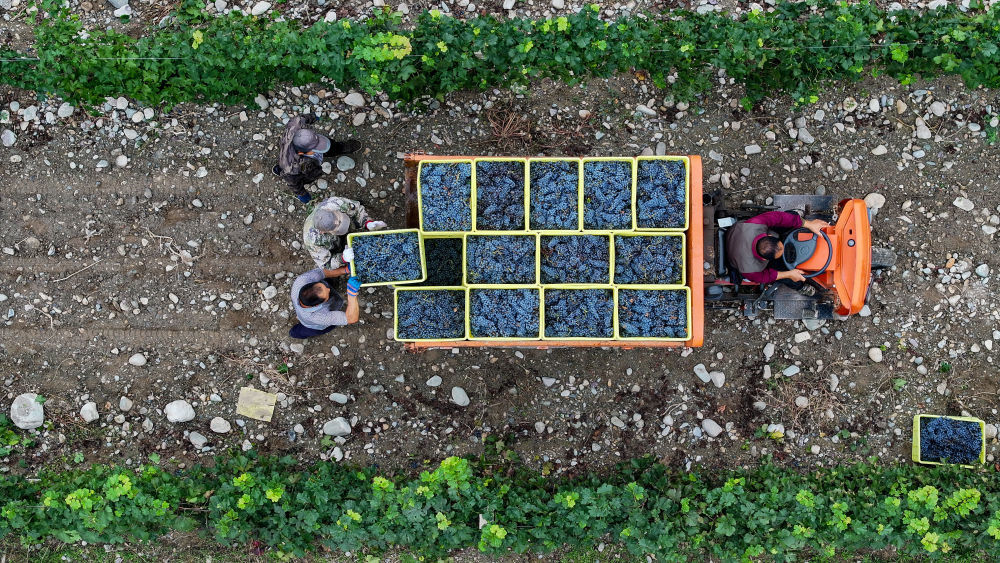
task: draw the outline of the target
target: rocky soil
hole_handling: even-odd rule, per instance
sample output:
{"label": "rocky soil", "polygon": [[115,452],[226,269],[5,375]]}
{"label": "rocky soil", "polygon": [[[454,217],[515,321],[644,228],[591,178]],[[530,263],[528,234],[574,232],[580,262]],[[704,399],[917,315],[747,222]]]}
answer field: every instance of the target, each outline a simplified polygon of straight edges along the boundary
{"label": "rocky soil", "polygon": [[[754,465],[767,455],[794,468],[878,456],[882,462],[908,460],[913,414],[969,414],[987,419],[990,461],[996,452],[998,324],[996,231],[1000,224],[997,94],[944,80],[904,87],[881,79],[846,85],[802,109],[775,98],[746,113],[737,102],[744,94],[720,76],[718,90],[694,103],[677,102],[636,74],[574,87],[544,82],[525,92],[466,93],[410,110],[367,96],[312,85],[262,93],[254,107],[180,106],[168,112],[113,98],[92,112],[0,86],[0,365],[5,394],[2,408],[34,443],[14,446],[0,461],[0,471],[19,472],[63,464],[105,462],[136,464],[154,453],[179,468],[234,448],[406,470],[449,455],[479,453],[485,438],[495,435],[529,464],[555,474],[609,468],[615,461],[650,454],[675,467]],[[446,349],[412,354],[392,340],[392,293],[383,287],[362,291],[362,323],[302,343],[286,337],[293,320],[288,294],[294,276],[313,266],[299,244],[306,211],[270,175],[283,122],[305,110],[322,115],[320,126],[334,137],[362,139],[365,151],[336,161],[312,192],[357,198],[393,228],[404,225],[403,155],[414,150],[440,154],[574,155],[699,154],[705,158],[706,189],[723,186],[731,199],[764,203],[775,193],[817,193],[866,198],[875,208],[875,240],[899,254],[897,266],[877,277],[868,310],[846,321],[805,325],[715,312],[708,315],[705,347],[680,351]],[[245,385],[278,395],[270,423],[236,415],[236,399]]]}

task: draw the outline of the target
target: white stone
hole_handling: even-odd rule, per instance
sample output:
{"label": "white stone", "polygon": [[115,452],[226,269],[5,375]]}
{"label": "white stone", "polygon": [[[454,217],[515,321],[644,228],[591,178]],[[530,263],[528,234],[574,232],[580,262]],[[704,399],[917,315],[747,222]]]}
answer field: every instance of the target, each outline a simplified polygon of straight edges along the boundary
{"label": "white stone", "polygon": [[546,427],[545,423],[541,421],[537,421],[534,425],[535,428],[538,433],[544,433]]}
{"label": "white stone", "polygon": [[432,387],[437,387],[441,385],[443,381],[440,376],[435,375],[430,378],[426,381],[426,385]]}
{"label": "white stone", "polygon": [[255,103],[262,109],[267,109],[269,106],[269,102],[267,98],[262,94],[258,94],[255,98]]}
{"label": "white stone", "polygon": [[802,142],[806,144],[811,144],[815,142],[814,138],[806,127],[800,127],[797,132],[797,139]]}
{"label": "white stone", "polygon": [[457,386],[452,388],[452,401],[457,405],[461,407],[469,406],[470,400],[466,392],[463,388]]}
{"label": "white stone", "polygon": [[58,107],[57,113],[58,117],[63,118],[67,118],[71,116],[74,112],[74,108],[70,103],[65,102]]}
{"label": "white stone", "polygon": [[268,11],[271,7],[271,3],[264,1],[260,1],[253,6],[251,10],[251,15],[257,16],[263,14]]}
{"label": "white stone", "polygon": [[708,371],[704,364],[697,364],[694,368],[694,373],[703,383],[707,383],[711,381],[711,379]]}
{"label": "white stone", "polygon": [[842,157],[838,160],[839,167],[844,171],[847,172],[853,171],[853,166],[850,160],[846,158]]}
{"label": "white stone", "polygon": [[807,341],[811,339],[811,335],[808,331],[805,331],[794,334],[794,339],[795,343],[802,343]]}
{"label": "white stone", "polygon": [[724,385],[726,377],[724,373],[720,371],[713,371],[709,373],[709,377],[713,384],[718,388],[720,388]]}
{"label": "white stone", "polygon": [[135,353],[129,358],[128,363],[133,366],[140,367],[146,365],[147,359],[143,353]]}
{"label": "white stone", "polygon": [[758,144],[753,144],[745,146],[745,155],[750,155],[759,154],[762,149]]}
{"label": "white stone", "polygon": [[349,398],[347,395],[340,393],[330,393],[329,399],[333,402],[340,404],[345,404],[348,402]]}
{"label": "white stone", "polygon": [[13,131],[8,129],[4,129],[0,135],[0,142],[2,142],[3,146],[8,147],[12,146],[16,141],[16,136]]}
{"label": "white stone", "polygon": [[552,0],[552,5],[554,9],[563,9],[565,6],[565,0]]}
{"label": "white stone", "polygon": [[877,347],[873,347],[868,351],[868,355],[871,360],[877,363],[883,362],[883,353],[881,349]]}
{"label": "white stone", "polygon": [[304,344],[300,343],[293,343],[289,345],[290,351],[296,354],[300,355],[304,353]]}
{"label": "white stone", "polygon": [[176,400],[166,405],[164,412],[168,421],[173,423],[186,422],[195,418],[195,412],[192,406],[186,400]]}
{"label": "white stone", "polygon": [[126,397],[122,396],[119,401],[119,409],[123,412],[129,412],[132,408],[134,404],[132,400]]}
{"label": "white stone", "polygon": [[930,106],[930,110],[932,114],[938,117],[943,116],[947,109],[947,106],[943,102],[939,101],[934,101]]}
{"label": "white stone", "polygon": [[878,156],[885,155],[888,151],[884,144],[880,144],[871,151],[872,154]]}
{"label": "white stone", "polygon": [[80,411],[80,415],[83,420],[88,423],[95,421],[99,418],[99,413],[95,402],[88,402],[84,404]]}
{"label": "white stone", "polygon": [[954,206],[967,212],[971,212],[975,207],[974,203],[970,200],[964,197],[958,196],[953,202]]}
{"label": "white stone", "polygon": [[353,92],[344,97],[344,103],[352,107],[361,107],[365,105],[365,100],[363,95],[357,92]]}
{"label": "white stone", "polygon": [[44,409],[38,395],[34,393],[24,393],[16,397],[11,405],[10,414],[11,421],[19,428],[27,430],[33,429],[42,425],[44,421]]}
{"label": "white stone", "polygon": [[504,0],[503,7],[503,9],[508,10],[509,10],[513,9],[515,5],[517,0]]}
{"label": "white stone", "polygon": [[128,165],[129,161],[128,157],[124,155],[118,155],[115,162],[116,166],[120,167],[124,167]]}
{"label": "white stone", "polygon": [[331,420],[324,424],[323,429],[323,434],[334,436],[348,436],[351,432],[351,427],[348,421],[342,417],[338,417],[332,420]]}
{"label": "white stone", "polygon": [[807,397],[803,396],[798,396],[795,400],[796,406],[800,408],[805,408],[809,405],[809,401]]}
{"label": "white stone", "polygon": [[723,432],[723,428],[717,423],[711,419],[704,419],[702,422],[702,428],[709,436],[714,438]]}
{"label": "white stone", "polygon": [[263,291],[263,297],[266,301],[272,299],[277,296],[278,290],[272,285],[268,285]]}
{"label": "white stone", "polygon": [[932,133],[922,118],[917,118],[915,121],[915,134],[918,139],[929,139],[932,137]]}
{"label": "white stone", "polygon": [[798,374],[802,370],[796,365],[792,365],[782,370],[782,374],[786,376],[786,377],[790,377]]}
{"label": "white stone", "polygon": [[996,438],[998,433],[998,429],[996,425],[992,424],[985,424],[985,439],[992,439]]}
{"label": "white stone", "polygon": [[775,350],[775,345],[769,342],[765,346],[763,350],[763,355],[764,353],[765,360],[770,360],[774,354]]}
{"label": "white stone", "polygon": [[989,276],[990,271],[990,267],[986,264],[981,264],[975,269],[975,273],[980,277],[985,278]]}
{"label": "white stone", "polygon": [[197,432],[191,432],[188,436],[189,441],[197,448],[202,448],[207,444],[208,440],[205,436]]}
{"label": "white stone", "polygon": [[872,192],[865,196],[864,201],[867,208],[876,212],[885,204],[886,200],[885,196],[879,193]]}
{"label": "white stone", "polygon": [[337,169],[345,172],[354,169],[356,165],[355,161],[351,157],[344,155],[338,157],[336,163]]}
{"label": "white stone", "polygon": [[225,434],[231,432],[231,425],[228,421],[223,418],[219,417],[214,417],[210,422],[210,428],[213,432],[221,434]]}
{"label": "white stone", "polygon": [[635,107],[637,112],[650,117],[654,117],[657,115],[656,111],[642,104],[640,104]]}

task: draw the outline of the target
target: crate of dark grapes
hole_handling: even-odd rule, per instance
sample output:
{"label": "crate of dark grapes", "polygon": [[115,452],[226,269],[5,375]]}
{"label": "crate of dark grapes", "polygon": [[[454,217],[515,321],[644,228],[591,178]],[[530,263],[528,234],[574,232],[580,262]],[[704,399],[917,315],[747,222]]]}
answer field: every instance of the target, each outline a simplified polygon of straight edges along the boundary
{"label": "crate of dark grapes", "polygon": [[616,339],[627,340],[638,340],[683,341],[689,338],[691,323],[690,289],[682,286],[673,287],[655,286],[638,286],[625,288],[616,288],[617,316]]}
{"label": "crate of dark grapes", "polygon": [[417,198],[420,228],[426,232],[466,232],[472,230],[472,211],[474,203],[474,193],[472,189],[474,181],[474,173],[473,160],[428,160],[420,162],[417,174]]}
{"label": "crate of dark grapes", "polygon": [[465,285],[522,284],[537,284],[537,235],[522,233],[505,233],[501,234],[466,234],[466,256]]}
{"label": "crate of dark grapes", "polygon": [[636,184],[634,206],[636,229],[656,231],[665,230],[686,230],[688,226],[688,200],[690,192],[689,157],[670,156],[660,157],[638,157],[636,167]]}
{"label": "crate of dark grapes", "polygon": [[686,281],[686,242],[684,233],[615,233],[614,238],[614,271],[613,283],[617,285],[683,285]]}
{"label": "crate of dark grapes", "polygon": [[501,158],[484,158],[475,160],[475,190],[476,212],[474,216],[473,231],[513,231],[526,229],[527,209],[527,163],[526,159]]}
{"label": "crate of dark grapes", "polygon": [[466,288],[396,287],[394,298],[395,317],[394,322],[394,334],[397,341],[441,342],[445,341],[464,340],[466,336]]}
{"label": "crate of dark grapes", "polygon": [[566,233],[540,234],[539,257],[540,284],[611,284],[611,254],[610,234],[587,234],[567,232]]}
{"label": "crate of dark grapes", "polygon": [[352,233],[348,235],[348,245],[353,249],[354,259],[349,263],[351,275],[357,277],[364,286],[376,286],[409,283],[419,283],[426,278],[427,272],[424,257],[424,242],[417,229],[398,230]]}
{"label": "crate of dark grapes", "polygon": [[469,314],[468,327],[468,339],[473,340],[505,341],[516,340],[537,340],[540,336],[540,289],[536,287],[521,287],[505,285],[469,288],[467,310]]}
{"label": "crate of dark grapes", "polygon": [[580,172],[581,160],[567,158],[545,159],[529,159],[529,229],[534,230],[579,230],[581,226],[579,209],[581,176]]}
{"label": "crate of dark grapes", "polygon": [[985,463],[985,422],[977,418],[957,416],[944,416],[920,414],[913,418],[913,439],[911,455],[913,461],[923,464],[937,465],[954,464],[969,468]]}
{"label": "crate of dark grapes", "polygon": [[614,336],[615,309],[613,287],[567,286],[565,287],[543,287],[543,308],[542,317],[544,325],[543,340],[611,340]]}
{"label": "crate of dark grapes", "polygon": [[584,230],[633,230],[635,216],[632,211],[632,202],[634,198],[635,180],[635,160],[630,158],[610,157],[583,158],[583,178],[581,196]]}
{"label": "crate of dark grapes", "polygon": [[455,235],[426,234],[422,236],[424,247],[424,261],[427,273],[426,279],[418,285],[447,287],[452,286],[458,287],[463,285],[464,266],[464,236]]}

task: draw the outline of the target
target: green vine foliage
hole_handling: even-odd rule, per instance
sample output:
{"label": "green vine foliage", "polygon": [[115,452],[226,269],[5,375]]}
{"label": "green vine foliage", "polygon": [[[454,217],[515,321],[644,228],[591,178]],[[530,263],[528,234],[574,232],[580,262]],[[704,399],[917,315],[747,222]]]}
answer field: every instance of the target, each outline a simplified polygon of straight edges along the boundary
{"label": "green vine foliage", "polygon": [[995,471],[940,467],[854,465],[801,472],[768,465],[746,471],[682,473],[644,458],[623,464],[609,474],[554,479],[527,470],[488,444],[489,454],[478,460],[449,458],[414,475],[392,475],[327,462],[304,467],[291,458],[262,458],[241,454],[217,459],[215,467],[172,472],[150,464],[136,470],[102,466],[79,471],[42,473],[37,480],[0,476],[0,537],[13,536],[28,545],[47,540],[100,542],[149,541],[174,530],[197,530],[224,545],[265,545],[278,555],[304,555],[322,546],[331,550],[381,552],[396,548],[427,558],[445,557],[453,549],[476,548],[487,554],[549,552],[563,546],[590,549],[600,542],[617,542],[635,555],[650,554],[663,561],[768,559],[778,561],[852,556],[888,548],[905,557],[982,556],[988,560],[1000,557],[1000,482]]}
{"label": "green vine foliage", "polygon": [[525,84],[542,77],[574,82],[631,70],[647,71],[656,86],[671,88],[677,97],[687,99],[712,87],[718,69],[746,88],[746,104],[782,92],[798,103],[813,102],[823,84],[837,80],[853,80],[885,73],[905,83],[946,74],[960,75],[968,87],[1000,87],[1000,5],[984,10],[981,0],[973,0],[969,13],[960,12],[954,4],[929,12],[903,10],[889,13],[869,2],[852,3],[823,0],[778,4],[772,13],[751,12],[736,18],[720,13],[699,14],[682,10],[603,21],[594,5],[572,15],[545,20],[478,18],[461,20],[432,11],[421,14],[411,28],[404,28],[399,15],[386,11],[364,21],[319,22],[304,28],[297,22],[232,13],[221,17],[204,13],[200,0],[184,0],[172,18],[138,39],[112,30],[88,30],[57,0],[42,0],[34,22],[37,42],[28,53],[0,49],[0,59],[39,58],[0,62],[0,82],[85,104],[98,104],[109,96],[126,96],[150,105],[202,102],[247,103],[260,93],[281,84],[333,83],[343,89],[357,88],[407,101],[457,91]]}

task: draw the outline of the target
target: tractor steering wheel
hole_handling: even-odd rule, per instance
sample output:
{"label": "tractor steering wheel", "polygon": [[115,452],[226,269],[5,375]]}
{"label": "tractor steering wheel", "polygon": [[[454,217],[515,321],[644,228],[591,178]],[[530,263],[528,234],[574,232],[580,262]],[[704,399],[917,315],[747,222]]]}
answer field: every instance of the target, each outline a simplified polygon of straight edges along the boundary
{"label": "tractor steering wheel", "polygon": [[[816,250],[818,236],[807,228],[801,227],[790,232],[783,242],[784,247],[782,258],[784,264],[788,270],[794,269],[811,258]],[[828,248],[828,255],[825,265],[819,270],[810,274],[802,274],[806,278],[813,278],[826,271],[831,262],[833,253],[832,243],[826,233],[821,229],[820,233],[825,241]],[[811,232],[811,238],[806,240],[799,240],[797,235],[804,232]]]}

